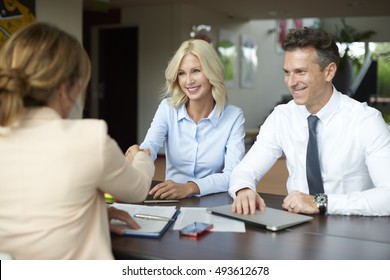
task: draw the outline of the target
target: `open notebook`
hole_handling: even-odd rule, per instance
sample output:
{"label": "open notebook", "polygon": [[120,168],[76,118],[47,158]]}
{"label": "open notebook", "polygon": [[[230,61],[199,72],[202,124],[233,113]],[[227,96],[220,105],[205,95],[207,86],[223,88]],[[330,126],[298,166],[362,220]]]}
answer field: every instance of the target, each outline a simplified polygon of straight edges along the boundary
{"label": "open notebook", "polygon": [[[157,238],[161,237],[171,225],[174,221],[179,213],[179,211],[177,211],[175,206],[148,206],[135,204],[131,204],[113,203],[112,206],[118,209],[120,209],[128,212],[133,218],[142,228],[138,230],[134,230],[128,227],[121,221],[113,219],[111,223],[125,226],[125,236],[131,236],[142,237]],[[142,219],[134,217],[135,214],[139,214],[154,215],[166,217],[172,219],[171,221],[150,220],[146,219]]]}
{"label": "open notebook", "polygon": [[253,215],[246,215],[234,213],[231,210],[231,205],[223,205],[206,209],[210,213],[239,220],[255,225],[259,226],[264,227],[269,230],[276,231],[299,224],[310,221],[314,218],[309,216],[287,212],[287,211],[266,207],[265,211],[261,213],[258,211]]}

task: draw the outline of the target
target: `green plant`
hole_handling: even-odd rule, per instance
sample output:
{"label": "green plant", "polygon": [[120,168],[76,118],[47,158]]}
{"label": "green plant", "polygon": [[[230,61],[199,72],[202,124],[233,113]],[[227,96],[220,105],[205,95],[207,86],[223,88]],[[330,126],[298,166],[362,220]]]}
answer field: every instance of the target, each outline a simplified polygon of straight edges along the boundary
{"label": "green plant", "polygon": [[[353,27],[347,24],[345,17],[341,19],[342,24],[341,28],[337,26],[334,35],[335,40],[341,44],[345,44],[345,49],[344,54],[341,60],[343,61],[343,58],[349,58],[354,66],[357,66],[359,70],[362,60],[350,53],[350,45],[351,43],[364,41],[370,38],[371,36],[376,34],[376,32],[371,30],[365,31],[358,31]],[[341,61],[340,65],[341,69],[344,65]]]}
{"label": "green plant", "polygon": [[382,113],[384,119],[386,123],[390,124],[390,113],[385,114],[387,113]]}

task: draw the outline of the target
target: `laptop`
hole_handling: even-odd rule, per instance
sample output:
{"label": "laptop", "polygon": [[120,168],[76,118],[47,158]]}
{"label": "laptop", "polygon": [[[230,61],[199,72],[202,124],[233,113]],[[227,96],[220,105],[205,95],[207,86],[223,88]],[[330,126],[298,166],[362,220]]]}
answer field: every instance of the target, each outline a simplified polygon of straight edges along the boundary
{"label": "laptop", "polygon": [[248,215],[233,213],[231,210],[231,204],[207,208],[207,212],[209,213],[226,217],[243,221],[249,224],[260,226],[272,231],[278,231],[292,226],[311,221],[313,217],[300,214],[293,213],[282,210],[266,207],[265,211],[261,213],[258,211],[252,215],[248,214]]}

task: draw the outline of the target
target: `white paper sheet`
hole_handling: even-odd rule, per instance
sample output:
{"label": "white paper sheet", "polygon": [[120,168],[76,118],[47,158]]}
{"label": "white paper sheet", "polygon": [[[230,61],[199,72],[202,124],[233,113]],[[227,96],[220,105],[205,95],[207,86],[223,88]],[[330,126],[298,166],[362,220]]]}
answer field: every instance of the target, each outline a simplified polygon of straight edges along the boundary
{"label": "white paper sheet", "polygon": [[[141,229],[137,230],[129,229],[131,228],[126,228],[126,234],[142,234],[146,235],[149,233],[159,233],[167,225],[168,221],[162,221],[150,220],[135,218],[133,216],[137,213],[162,216],[170,218],[173,216],[176,211],[176,206],[146,206],[142,205],[128,204],[115,203],[111,206],[126,211],[132,216],[136,222],[140,225]],[[125,225],[125,223],[119,220],[113,219],[110,223],[121,225]]]}
{"label": "white paper sheet", "polygon": [[194,222],[199,222],[210,223],[214,225],[213,229],[210,231],[223,232],[246,232],[245,224],[244,222],[231,219],[211,214],[206,212],[206,208],[196,207],[181,207],[180,210],[181,211],[173,227],[173,230],[179,230],[190,224]]}

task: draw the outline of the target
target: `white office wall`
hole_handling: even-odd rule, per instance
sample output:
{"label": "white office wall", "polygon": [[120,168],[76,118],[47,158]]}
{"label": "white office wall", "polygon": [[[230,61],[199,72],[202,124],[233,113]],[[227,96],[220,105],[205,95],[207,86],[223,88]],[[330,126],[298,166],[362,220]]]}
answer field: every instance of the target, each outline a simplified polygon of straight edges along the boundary
{"label": "white office wall", "polygon": [[83,1],[79,0],[36,0],[36,21],[47,22],[56,25],[66,31],[73,35],[81,41],[82,41],[82,25],[83,5]]}
{"label": "white office wall", "polygon": [[240,69],[241,57],[239,53],[236,62],[236,75],[234,85],[228,89],[229,93],[229,102],[242,108],[244,112],[246,120],[245,127],[247,129],[258,128],[271,111],[275,104],[281,100],[283,95],[289,94],[283,83],[282,58],[282,54],[276,51],[277,33],[268,31],[275,28],[276,20],[262,20],[260,21],[252,21],[241,24],[222,26],[223,30],[230,30],[234,35],[235,41],[239,52],[240,41],[243,34],[251,36],[254,40],[257,46],[258,65],[254,80],[253,86],[248,88],[241,87],[240,78],[241,71]]}
{"label": "white office wall", "polygon": [[[83,4],[81,0],[36,0],[36,21],[50,23],[60,28],[76,37],[82,43],[82,31]],[[70,117],[71,118],[80,118],[80,116],[72,111]],[[81,98],[78,102],[78,105],[82,107]]]}

